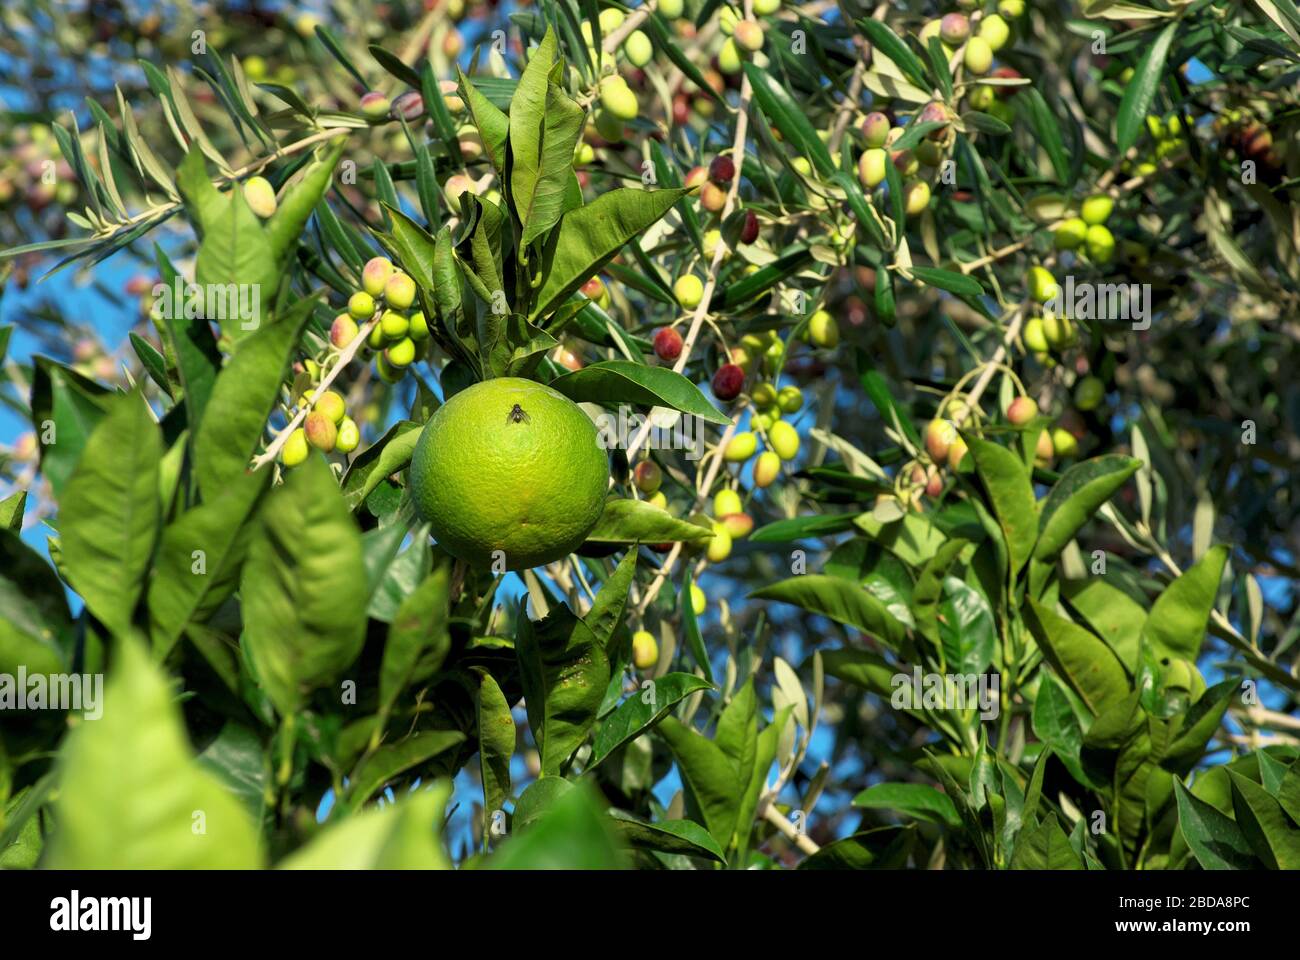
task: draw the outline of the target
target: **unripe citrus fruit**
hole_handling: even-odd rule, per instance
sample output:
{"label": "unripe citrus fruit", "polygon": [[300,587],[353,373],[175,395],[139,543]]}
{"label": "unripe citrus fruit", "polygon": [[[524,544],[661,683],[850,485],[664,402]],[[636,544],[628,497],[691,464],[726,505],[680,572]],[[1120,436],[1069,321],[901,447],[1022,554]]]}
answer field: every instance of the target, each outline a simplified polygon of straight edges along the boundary
{"label": "unripe citrus fruit", "polygon": [[783,460],[791,460],[797,455],[800,444],[800,439],[796,430],[790,423],[783,421],[773,423],[768,433],[768,442],[771,449]]}
{"label": "unripe citrus fruit", "polygon": [[643,630],[634,633],[632,639],[633,663],[637,669],[646,670],[655,666],[658,662],[659,652],[657,641],[651,632]]}
{"label": "unripe citrus fruit", "polygon": [[754,455],[757,449],[757,438],[754,433],[747,431],[737,433],[729,440],[724,452],[724,459],[728,462],[744,462]]}
{"label": "unripe citrus fruit", "polygon": [[769,486],[779,477],[781,462],[779,457],[774,451],[764,451],[756,460],[753,471],[754,486],[761,488],[765,488]]}
{"label": "unripe citrus fruit", "polygon": [[426,317],[422,312],[416,312],[410,316],[407,334],[409,336],[418,343],[429,338],[430,333]]}
{"label": "unripe citrus fruit", "polygon": [[281,462],[286,467],[294,467],[305,461],[309,453],[309,447],[304,429],[298,427],[290,435],[281,449]]}
{"label": "unripe citrus fruit", "polygon": [[703,295],[704,285],[700,278],[692,274],[683,274],[674,284],[674,293],[680,305],[687,310],[694,309],[700,302]]}
{"label": "unripe citrus fruit", "polygon": [[592,421],[575,403],[547,386],[519,378],[496,378],[476,384],[453,395],[432,417],[418,440],[410,470],[412,499],[420,515],[428,522],[439,545],[455,556],[481,566],[492,563],[495,551],[502,551],[506,570],[529,568],[563,558],[580,546],[603,512],[610,465]]}

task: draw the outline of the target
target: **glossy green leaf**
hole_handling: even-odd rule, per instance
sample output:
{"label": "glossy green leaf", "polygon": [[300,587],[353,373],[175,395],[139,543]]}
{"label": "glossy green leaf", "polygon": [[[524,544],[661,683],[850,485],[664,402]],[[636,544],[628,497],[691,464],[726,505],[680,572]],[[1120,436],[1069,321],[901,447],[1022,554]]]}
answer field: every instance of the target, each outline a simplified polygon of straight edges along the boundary
{"label": "glossy green leaf", "polygon": [[1095,715],[1108,705],[1123,700],[1129,692],[1130,685],[1122,664],[1106,644],[1087,630],[1060,616],[1031,598],[1027,598],[1023,612],[1026,622],[1046,657],[1056,670]]}
{"label": "glossy green leaf", "polygon": [[511,793],[510,761],[515,749],[517,734],[510,706],[495,679],[483,668],[475,668],[479,683],[476,699],[476,713],[479,748],[480,780],[483,786],[484,808],[490,821],[495,813],[502,810]]}
{"label": "glossy green leaf", "polygon": [[542,282],[527,320],[538,323],[548,317],[584,283],[598,272],[630,240],[636,237],[661,218],[686,191],[682,189],[665,189],[650,191],[637,188],[622,188],[603,193],[590,203],[564,213],[543,251],[541,268]]}
{"label": "glossy green leaf", "polygon": [[873,46],[900,69],[913,84],[922,89],[929,89],[931,85],[927,78],[925,68],[921,61],[887,25],[875,19],[863,18],[856,22]]}
{"label": "glossy green leaf", "polygon": [[439,841],[447,803],[452,791],[450,782],[441,782],[381,807],[372,807],[330,826],[277,865],[279,869],[323,870],[330,869],[410,870],[449,869],[451,865]]}
{"label": "glossy green leaf", "polygon": [[284,484],[264,500],[242,573],[240,590],[244,617],[243,644],[263,689],[281,715],[288,716],[298,710],[309,690],[335,681],[359,655],[365,638],[365,579],[360,534],[323,458],[315,455],[289,472]]}
{"label": "glossy green leaf", "polygon": [[787,579],[762,588],[749,594],[752,599],[766,599],[790,603],[878,637],[891,646],[897,646],[904,638],[904,628],[888,611],[883,603],[860,586],[836,577],[822,575],[808,574]]}
{"label": "glossy green leaf", "polygon": [[282,382],[302,333],[316,301],[309,297],[299,301],[284,315],[266,324],[240,343],[216,380],[202,421],[195,436],[195,474],[200,490],[206,498],[214,498],[245,470],[263,438],[267,419],[279,398]]}
{"label": "glossy green leaf", "polygon": [[937,627],[948,668],[962,674],[982,674],[993,661],[997,644],[997,634],[993,614],[988,601],[980,592],[957,577],[949,576],[944,580]]}
{"label": "glossy green leaf", "polygon": [[861,832],[828,844],[799,864],[798,870],[864,870],[868,869],[897,870],[907,865],[915,830],[910,825],[906,827],[883,827]]}
{"label": "glossy green leaf", "polygon": [[191,620],[201,622],[237,588],[240,565],[245,555],[251,530],[247,524],[270,480],[270,470],[238,477],[218,496],[183,513],[164,529],[147,594],[153,647],[157,656],[165,656]]}
{"label": "glossy green leaf", "polygon": [[1035,560],[1050,561],[1062,550],[1088,520],[1142,465],[1140,461],[1126,456],[1111,454],[1078,463],[1068,468],[1043,501],[1039,516],[1039,536],[1034,551]]}
{"label": "glossy green leaf", "polygon": [[72,627],[64,586],[51,566],[20,538],[19,533],[0,527],[0,673],[15,677],[22,666],[30,673],[53,674],[67,670]]}
{"label": "glossy green leaf", "polygon": [[694,573],[688,568],[685,572],[678,600],[679,607],[681,611],[682,629],[691,654],[706,680],[712,683],[714,679],[712,665],[695,612],[693,595]]}
{"label": "glossy green leaf", "polygon": [[637,560],[637,551],[633,549],[627,551],[612,574],[606,578],[595,598],[584,620],[598,643],[609,652],[612,638],[622,619],[635,573]]}
{"label": "glossy green leaf", "polygon": [[457,67],[457,73],[463,98],[475,127],[479,132],[485,151],[498,177],[504,179],[507,140],[509,135],[510,122],[507,114],[492,103],[468,77]]}
{"label": "glossy green leaf", "polygon": [[379,680],[379,700],[382,714],[390,712],[404,688],[437,672],[449,652],[451,640],[449,631],[451,566],[449,562],[441,562],[410,592],[402,599],[390,624],[381,664]]}
{"label": "glossy green leaf", "polygon": [[45,865],[55,869],[249,869],[262,866],[257,832],[240,802],[196,762],[168,682],[134,640],[126,640],[118,646],[112,676],[105,691],[102,716],[73,730],[60,752],[60,787],[55,807],[56,826]]}
{"label": "glossy green leaf", "polygon": [[384,479],[402,470],[409,464],[422,430],[422,425],[408,420],[399,420],[381,438],[353,459],[343,479],[342,488],[349,509],[356,510]]}
{"label": "glossy green leaf", "polygon": [[1293,870],[1300,869],[1300,829],[1292,823],[1276,800],[1259,784],[1229,768],[1227,772],[1231,781],[1235,819],[1259,859],[1271,869]]}
{"label": "glossy green leaf", "polygon": [[1179,779],[1174,784],[1178,813],[1178,824],[1185,841],[1202,867],[1207,870],[1256,869],[1259,864],[1241,827],[1210,804],[1192,795]]}
{"label": "glossy green leaf", "polygon": [[711,531],[693,523],[676,518],[662,509],[647,502],[627,499],[612,499],[607,502],[599,521],[587,537],[588,542],[609,543],[653,543],[683,541],[696,542],[709,539],[713,535]]}
{"label": "glossy green leaf", "polygon": [[1069,838],[1062,828],[1056,814],[1052,812],[1036,826],[1024,828],[1018,837],[1010,865],[1012,869],[1045,870],[1083,870],[1083,863],[1070,845]]}
{"label": "glossy green leaf", "polygon": [[358,809],[377,793],[390,781],[411,771],[449,749],[464,741],[464,734],[454,730],[424,730],[383,745],[368,755],[355,771],[347,789],[346,804],[350,809]]}
{"label": "glossy green leaf", "polygon": [[916,818],[957,828],[961,827],[961,821],[950,797],[929,785],[912,783],[879,783],[853,797],[853,806],[862,808],[895,810]]}
{"label": "glossy green leaf", "polygon": [[778,520],[756,529],[749,537],[750,542],[769,543],[784,543],[804,539],[828,536],[852,529],[857,514],[851,513],[841,514],[818,514]]}
{"label": "glossy green leaf", "polygon": [[38,355],[33,362],[33,378],[31,398],[31,422],[40,446],[40,472],[49,481],[56,497],[62,497],[64,486],[79,462],[87,440],[108,409],[110,394],[107,389],[68,368]]}
{"label": "glossy green leaf", "polygon": [[542,775],[558,775],[572,754],[585,739],[593,724],[609,679],[609,664],[605,650],[588,627],[565,606],[560,605],[541,621],[533,622],[521,611],[516,648],[530,727],[539,749]]}
{"label": "glossy green leaf", "polygon": [[74,589],[81,595],[89,609],[115,634],[129,630],[159,531],[161,516],[158,473],[162,452],[161,434],[141,393],[133,393],[115,400],[108,414],[91,435],[77,467],[62,494],[59,513],[64,570]]}
{"label": "glossy green leaf", "polygon": [[561,797],[541,816],[527,828],[510,837],[484,864],[484,868],[496,870],[611,870],[627,866],[613,823],[605,814],[593,788],[581,782]]}
{"label": "glossy green leaf", "polygon": [[1037,536],[1038,516],[1030,477],[1022,461],[1009,449],[970,434],[963,433],[974,461],[976,471],[984,485],[1008,549],[1012,576],[1016,574],[1032,554]]}
{"label": "glossy green leaf", "polygon": [[705,827],[720,846],[729,844],[736,826],[737,806],[742,787],[733,763],[718,745],[669,715],[661,720],[656,729],[667,744],[677,762],[684,784],[690,791]]}
{"label": "glossy green leaf", "polygon": [[1172,582],[1153,603],[1144,628],[1144,635],[1160,656],[1177,657],[1194,661],[1199,654],[1229,551],[1223,544],[1212,548],[1195,564]]}
{"label": "glossy green leaf", "polygon": [[705,679],[684,673],[669,673],[649,681],[630,695],[603,721],[595,736],[591,758],[588,762],[588,769],[595,767],[620,747],[639,736],[660,721],[676,703],[697,690],[712,689],[712,684]]}
{"label": "glossy green leaf", "polygon": [[696,385],[679,373],[664,367],[652,367],[624,360],[608,360],[591,364],[551,381],[550,386],[576,402],[588,402],[612,405],[623,403],[652,407],[659,406],[668,407],[719,425],[730,425],[731,419],[713,406]]}
{"label": "glossy green leaf", "polygon": [[632,819],[626,815],[614,812],[613,821],[615,829],[623,841],[636,848],[714,861],[720,863],[725,862],[725,854],[713,838],[701,825],[689,820],[668,820],[648,823]]}

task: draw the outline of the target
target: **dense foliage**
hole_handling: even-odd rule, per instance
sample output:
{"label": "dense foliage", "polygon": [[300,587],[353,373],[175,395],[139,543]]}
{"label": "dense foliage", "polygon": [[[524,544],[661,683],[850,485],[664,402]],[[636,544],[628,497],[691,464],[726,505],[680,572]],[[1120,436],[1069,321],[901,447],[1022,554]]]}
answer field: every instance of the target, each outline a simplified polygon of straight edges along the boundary
{"label": "dense foliage", "polygon": [[[6,5],[0,72],[32,98],[8,114],[0,187],[6,313],[37,354],[4,361],[0,397],[31,424],[0,463],[0,688],[0,865],[19,867],[949,867],[1062,869],[1300,867],[1300,773],[1295,566],[1300,289],[1299,12],[1292,1],[882,3],[551,0],[506,10],[452,2],[331,5],[330,16],[181,6],[102,20],[91,6]],[[530,569],[453,558],[412,500],[411,462],[423,427],[453,395],[505,376],[540,381],[586,409],[612,445],[610,497],[575,553]],[[102,710],[69,708],[28,679],[105,676]],[[60,301],[97,284],[97,317]],[[101,272],[125,261],[132,276],[119,292]],[[125,322],[122,346],[100,339]]]}

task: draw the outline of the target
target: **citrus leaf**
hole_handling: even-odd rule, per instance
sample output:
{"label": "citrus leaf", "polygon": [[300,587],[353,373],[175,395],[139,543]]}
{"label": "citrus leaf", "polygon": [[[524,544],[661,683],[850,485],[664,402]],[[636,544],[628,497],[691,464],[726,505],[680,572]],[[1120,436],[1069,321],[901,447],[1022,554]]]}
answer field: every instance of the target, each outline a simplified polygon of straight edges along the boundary
{"label": "citrus leaf", "polygon": [[925,784],[903,783],[879,783],[853,797],[852,805],[856,807],[900,811],[916,818],[957,828],[961,827],[961,821],[951,799],[934,787]]}
{"label": "citrus leaf", "polygon": [[60,785],[54,811],[57,825],[50,843],[46,865],[55,869],[248,869],[262,866],[257,833],[241,803],[211,774],[200,768],[186,739],[183,721],[168,683],[135,640],[126,640],[119,646],[99,719],[81,724],[71,732],[59,755]]}
{"label": "citrus leaf", "polygon": [[1243,869],[1257,869],[1259,865],[1240,826],[1213,806],[1192,795],[1178,778],[1174,783],[1180,830],[1198,863],[1206,870]]}
{"label": "citrus leaf", "polygon": [[332,682],[355,661],[364,643],[366,620],[365,576],[360,534],[323,457],[314,455],[290,472],[284,484],[264,501],[243,569],[240,589],[244,618],[243,644],[260,684],[282,716],[296,712],[309,690]]}
{"label": "citrus leaf", "polygon": [[129,629],[160,528],[159,466],[162,454],[162,436],[141,393],[135,392],[114,400],[107,415],[90,436],[80,460],[63,493],[59,513],[64,571],[73,588],[83,597],[89,610],[117,635]]}
{"label": "citrus leaf", "polygon": [[1109,454],[1078,463],[1067,469],[1046,497],[1039,512],[1039,532],[1033,558],[1042,561],[1051,560],[1061,551],[1083,525],[1142,465],[1141,461],[1123,455]]}
{"label": "citrus leaf", "polygon": [[651,191],[634,188],[623,188],[604,193],[590,203],[564,213],[543,250],[542,283],[534,305],[527,318],[531,322],[538,323],[549,315],[619,252],[624,245],[661,218],[687,191],[683,189],[664,189]]}
{"label": "citrus leaf", "polygon": [[1130,685],[1122,664],[1106,644],[1087,630],[1060,616],[1031,598],[1027,598],[1024,610],[1025,620],[1047,659],[1092,712],[1097,714],[1110,705],[1124,699],[1129,693]]}
{"label": "citrus leaf", "polygon": [[591,757],[587,765],[588,769],[594,768],[625,744],[633,740],[662,720],[676,703],[698,690],[712,689],[713,685],[708,680],[685,673],[669,673],[650,681],[627,697],[602,723],[595,736]]}
{"label": "citrus leaf", "polygon": [[451,793],[451,783],[441,782],[431,787],[422,789],[391,804],[367,809],[325,829],[278,864],[276,869],[404,870],[451,869],[451,864],[439,841],[439,829],[444,822],[446,805]]}
{"label": "citrus leaf", "polygon": [[1011,571],[1013,577],[1031,556],[1037,536],[1038,520],[1034,495],[1029,475],[1022,461],[1008,449],[997,444],[963,432],[975,464],[976,470],[987,492],[1008,548]]}
{"label": "citrus leaf", "polygon": [[774,600],[793,604],[876,636],[892,647],[901,643],[905,633],[903,625],[891,615],[881,601],[857,584],[832,576],[808,574],[790,578],[762,588],[749,594],[750,598]]}
{"label": "citrus leaf", "polygon": [[701,825],[689,820],[668,820],[651,823],[634,820],[631,816],[620,811],[611,811],[615,830],[626,843],[637,848],[725,863],[725,855],[715,840]]}
{"label": "citrus leaf", "polygon": [[705,540],[713,536],[711,530],[674,517],[662,509],[646,502],[627,499],[612,499],[607,502],[600,518],[587,537],[587,542],[614,543],[652,543]]}
{"label": "citrus leaf", "polygon": [[1152,606],[1144,627],[1144,636],[1161,656],[1182,658],[1194,661],[1199,654],[1228,555],[1228,548],[1223,544],[1212,548],[1195,564],[1165,588]]}
{"label": "citrus leaf", "polygon": [[716,409],[705,397],[698,387],[679,373],[663,367],[652,367],[624,360],[608,360],[591,364],[554,380],[550,386],[576,402],[589,402],[609,404],[627,403],[650,407],[663,406],[718,424],[730,424],[730,418]]}
{"label": "citrus leaf", "polygon": [[560,605],[541,621],[531,622],[521,607],[516,648],[530,728],[539,750],[542,776],[559,775],[572,754],[585,739],[594,721],[609,680],[609,664],[605,651],[589,628],[564,605]]}

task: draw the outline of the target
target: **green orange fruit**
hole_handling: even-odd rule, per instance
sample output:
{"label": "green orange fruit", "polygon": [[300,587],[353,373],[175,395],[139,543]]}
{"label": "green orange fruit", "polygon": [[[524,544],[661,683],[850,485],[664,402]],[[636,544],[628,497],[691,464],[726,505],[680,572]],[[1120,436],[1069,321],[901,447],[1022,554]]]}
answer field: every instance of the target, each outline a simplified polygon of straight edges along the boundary
{"label": "green orange fruit", "polygon": [[484,567],[501,558],[507,571],[528,568],[562,559],[581,545],[603,512],[609,478],[609,461],[592,420],[575,403],[549,387],[529,380],[505,377],[483,381],[454,394],[431,418],[417,443],[410,470],[412,499],[421,517],[429,522],[438,544],[457,557]]}

